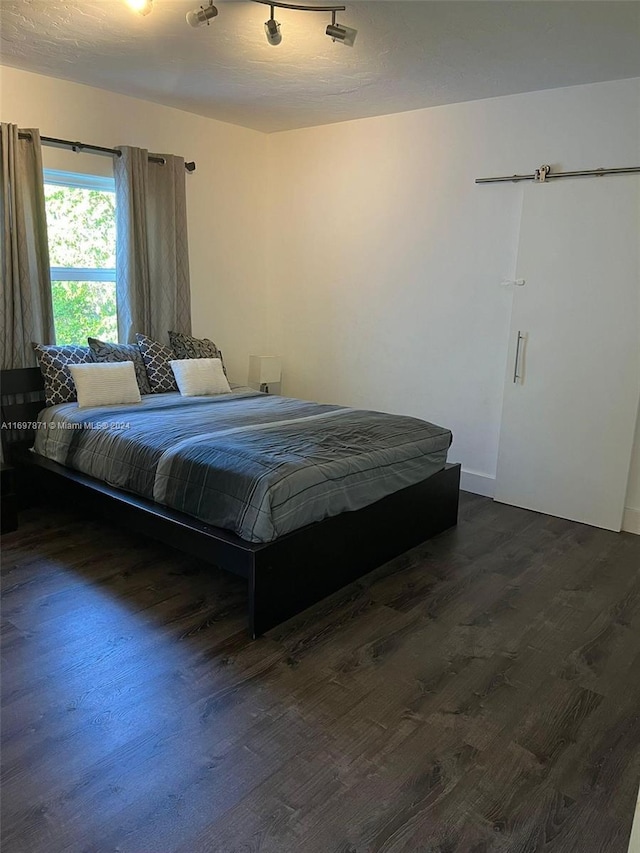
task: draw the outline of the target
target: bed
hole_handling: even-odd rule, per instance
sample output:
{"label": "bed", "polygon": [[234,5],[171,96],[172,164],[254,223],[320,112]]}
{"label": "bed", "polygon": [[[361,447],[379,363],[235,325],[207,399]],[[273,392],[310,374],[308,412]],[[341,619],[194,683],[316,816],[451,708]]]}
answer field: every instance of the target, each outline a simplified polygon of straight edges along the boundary
{"label": "bed", "polygon": [[82,503],[103,515],[240,575],[248,580],[249,632],[255,637],[372,569],[456,523],[460,468],[445,463],[451,432],[421,420],[261,394],[243,387],[216,398],[182,398],[176,393],[149,395],[136,405],[81,409],[73,402],[43,409],[40,399],[17,403],[17,395],[42,391],[40,371],[36,368],[2,372],[3,425],[19,429],[2,429],[6,453],[35,480],[31,491],[50,490],[57,498],[82,492]]}

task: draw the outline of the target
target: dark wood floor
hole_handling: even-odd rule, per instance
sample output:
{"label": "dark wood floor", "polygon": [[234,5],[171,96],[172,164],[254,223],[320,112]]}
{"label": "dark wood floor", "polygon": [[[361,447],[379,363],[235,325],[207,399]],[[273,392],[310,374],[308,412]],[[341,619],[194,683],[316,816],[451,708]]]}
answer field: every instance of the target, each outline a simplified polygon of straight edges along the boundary
{"label": "dark wood floor", "polygon": [[640,536],[616,534],[496,504],[464,493],[459,527],[423,545],[255,642],[245,635],[245,587],[240,580],[98,522],[86,522],[70,512],[39,510],[23,516],[20,531],[3,537],[2,853],[374,853],[534,853],[626,853],[640,772]]}

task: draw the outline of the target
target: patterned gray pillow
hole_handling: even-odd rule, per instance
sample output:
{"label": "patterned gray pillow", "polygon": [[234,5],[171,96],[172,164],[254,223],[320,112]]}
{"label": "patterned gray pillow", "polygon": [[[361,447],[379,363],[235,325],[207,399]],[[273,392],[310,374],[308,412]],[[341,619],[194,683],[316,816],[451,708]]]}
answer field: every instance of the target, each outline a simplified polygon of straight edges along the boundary
{"label": "patterned gray pillow", "polygon": [[116,344],[89,337],[88,342],[96,363],[133,361],[135,372],[140,394],[150,394],[151,390],[142,355],[137,344]]}
{"label": "patterned gray pillow", "polygon": [[169,362],[176,357],[172,349],[142,334],[137,333],[136,338],[141,353],[152,393],[161,393],[178,390],[174,375]]}
{"label": "patterned gray pillow", "polygon": [[221,360],[223,369],[226,376],[226,370],[221,350],[209,339],[199,339],[192,336],[174,331],[169,331],[168,333],[171,346],[177,359],[210,358],[218,358]]}
{"label": "patterned gray pillow", "polygon": [[76,401],[77,397],[75,384],[68,368],[69,364],[78,364],[94,362],[93,354],[88,346],[68,345],[46,345],[31,343],[34,349],[39,362],[45,385],[45,402],[47,406]]}

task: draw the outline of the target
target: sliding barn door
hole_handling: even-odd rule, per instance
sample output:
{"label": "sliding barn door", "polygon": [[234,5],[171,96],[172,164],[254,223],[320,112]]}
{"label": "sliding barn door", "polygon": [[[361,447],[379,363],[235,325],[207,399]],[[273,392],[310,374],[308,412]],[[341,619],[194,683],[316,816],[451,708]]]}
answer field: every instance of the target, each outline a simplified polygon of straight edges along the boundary
{"label": "sliding barn door", "polygon": [[614,530],[620,530],[628,478],[640,384],[640,178],[633,175],[597,178],[564,179],[525,188],[516,277],[525,280],[524,286],[514,288],[510,343],[499,448],[495,500]]}

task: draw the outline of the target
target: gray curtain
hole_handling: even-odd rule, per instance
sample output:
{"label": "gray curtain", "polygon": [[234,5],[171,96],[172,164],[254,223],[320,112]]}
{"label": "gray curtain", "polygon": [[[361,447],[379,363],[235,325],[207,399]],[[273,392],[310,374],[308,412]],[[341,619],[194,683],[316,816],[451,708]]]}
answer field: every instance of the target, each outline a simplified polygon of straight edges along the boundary
{"label": "gray curtain", "polygon": [[147,150],[120,145],[122,156],[115,158],[116,212],[117,228],[116,281],[119,341],[134,342],[136,331],[166,343],[169,329],[191,334],[191,318],[184,159],[173,155],[152,155],[164,159],[164,164],[149,161]]}
{"label": "gray curtain", "polygon": [[49,344],[55,343],[55,336],[51,288],[40,135],[37,129],[19,131],[30,135],[20,139],[17,125],[0,123],[0,151],[2,167],[0,181],[0,221],[2,260],[2,293],[0,303],[1,368],[20,368],[34,366],[36,361],[31,341]]}

